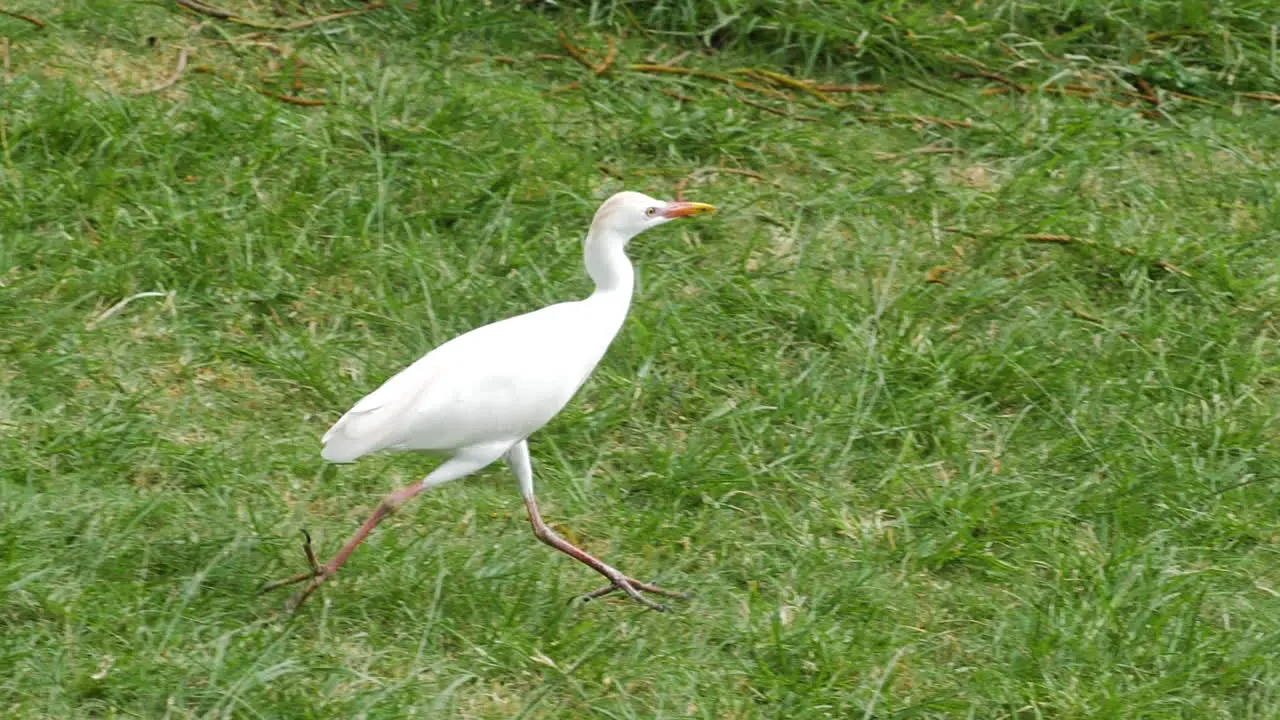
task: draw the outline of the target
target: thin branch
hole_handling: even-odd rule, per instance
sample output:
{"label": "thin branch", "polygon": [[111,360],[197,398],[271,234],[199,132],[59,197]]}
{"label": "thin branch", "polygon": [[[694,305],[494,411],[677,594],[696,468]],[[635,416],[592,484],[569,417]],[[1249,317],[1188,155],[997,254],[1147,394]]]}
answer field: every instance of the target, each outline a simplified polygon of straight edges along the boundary
{"label": "thin branch", "polygon": [[848,85],[832,84],[818,84],[816,89],[825,93],[884,93],[886,89],[884,85],[874,84]]}
{"label": "thin branch", "polygon": [[944,278],[945,274],[955,272],[954,268],[943,265],[930,267],[926,273],[925,284],[939,284],[946,285],[947,283]]}
{"label": "thin branch", "polygon": [[318,24],[342,18],[363,14],[385,8],[385,3],[372,3],[363,8],[354,9],[317,17],[285,25],[279,25],[259,22],[239,15],[231,11],[207,4],[199,0],[175,0],[176,4],[201,14],[263,30],[282,32],[291,32],[311,27]]}
{"label": "thin branch", "polygon": [[342,18],[363,14],[382,9],[386,7],[385,3],[377,2],[379,3],[371,3],[362,8],[354,9],[317,17],[283,26],[282,30],[288,32],[304,29],[318,24]]}
{"label": "thin branch", "polygon": [[180,51],[176,68],[172,75],[164,81],[152,88],[139,91],[134,94],[139,96],[158,92],[173,86],[178,82],[187,67],[189,56],[189,50],[183,46]]}
{"label": "thin branch", "polygon": [[686,50],[680,53],[679,53],[670,59],[659,64],[666,66],[677,66],[691,55],[691,51]]}
{"label": "thin branch", "polygon": [[290,104],[301,106],[312,107],[328,105],[329,101],[325,100],[311,99],[303,98],[284,94],[265,89],[258,90],[262,94]]}
{"label": "thin branch", "polygon": [[812,83],[803,81],[782,73],[760,69],[745,69],[736,71],[753,77],[811,94],[823,102],[832,105],[838,104],[819,90]]}
{"label": "thin branch", "polygon": [[888,115],[860,115],[856,116],[858,120],[866,122],[880,122],[909,121],[929,125],[940,125],[950,129],[965,128],[971,128],[973,124],[971,120],[967,118],[963,120],[955,120],[930,116],[911,114],[890,114]]}
{"label": "thin branch", "polygon": [[618,52],[613,35],[606,36],[608,47],[606,56],[602,62],[592,68],[596,75],[603,75],[611,69],[617,57]]}
{"label": "thin branch", "polygon": [[574,81],[562,86],[554,87],[547,91],[547,94],[554,94],[571,91],[580,88],[583,82],[579,81]]}
{"label": "thin branch", "polygon": [[705,172],[708,174],[723,173],[743,176],[767,182],[767,178],[762,174],[756,171],[746,169],[727,167],[708,168]]}
{"label": "thin branch", "polygon": [[284,26],[262,23],[242,17],[230,11],[193,0],[174,0],[179,5],[197,13],[231,22],[265,30],[282,30]]}
{"label": "thin branch", "polygon": [[1043,233],[1023,234],[1023,239],[1033,242],[1064,245],[1079,242],[1076,238],[1066,235]]}
{"label": "thin branch", "polygon": [[687,68],[648,64],[633,64],[626,67],[630,70],[644,73],[659,74],[675,74],[714,80],[732,85],[738,88],[755,92],[779,99],[794,101],[793,97],[774,89],[736,79],[724,74]]}
{"label": "thin branch", "polygon": [[1241,94],[1242,97],[1263,101],[1280,103],[1280,95],[1272,93],[1260,92],[1246,92]]}
{"label": "thin branch", "polygon": [[560,35],[561,44],[573,59],[577,61],[588,69],[594,70],[595,66],[581,49],[575,47],[566,34],[562,31]]}
{"label": "thin branch", "polygon": [[43,29],[46,27],[47,23],[44,21],[34,17],[16,12],[0,8],[0,15],[5,15],[28,22],[34,25],[38,28]]}
{"label": "thin branch", "polygon": [[1075,316],[1086,321],[1100,325],[1105,325],[1103,319],[1099,317],[1086,312],[1069,304],[1064,303],[1064,307],[1068,310]]}
{"label": "thin branch", "polygon": [[775,115],[788,118],[792,117],[791,113],[781,109],[740,97],[737,99],[745,104],[765,111]]}
{"label": "thin branch", "polygon": [[90,321],[86,325],[86,329],[91,330],[120,312],[128,305],[134,301],[139,299],[151,297],[168,297],[172,298],[174,292],[163,292],[151,291],[138,293],[123,299]]}

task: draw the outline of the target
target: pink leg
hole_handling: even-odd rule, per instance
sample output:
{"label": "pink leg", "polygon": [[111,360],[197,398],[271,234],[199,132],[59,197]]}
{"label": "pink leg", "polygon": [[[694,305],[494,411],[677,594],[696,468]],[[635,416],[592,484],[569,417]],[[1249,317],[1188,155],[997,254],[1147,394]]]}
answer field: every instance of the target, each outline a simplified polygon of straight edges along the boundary
{"label": "pink leg", "polygon": [[641,590],[670,597],[687,598],[685,594],[672,591],[653,585],[641,582],[629,577],[562,538],[546,525],[541,516],[535,498],[531,495],[526,497],[526,504],[535,535],[541,541],[585,564],[608,578],[611,584],[606,588],[583,596],[583,600],[590,600],[620,590],[646,607],[661,612],[665,611],[665,607],[646,598],[640,592]]}
{"label": "pink leg", "polygon": [[312,569],[310,573],[302,573],[286,579],[269,583],[262,588],[263,593],[289,585],[305,581],[310,581],[290,599],[287,606],[288,610],[295,610],[303,604],[312,592],[329,577],[336,573],[354,551],[380,522],[408,501],[428,487],[424,481],[401,489],[385,497],[371,516],[328,564],[321,566],[317,564],[309,535],[304,529],[305,538],[304,549]]}
{"label": "pink leg", "polygon": [[665,611],[664,607],[645,598],[639,591],[687,599],[687,595],[635,580],[631,578],[563,539],[547,526],[540,515],[534,495],[532,468],[526,440],[522,440],[511,447],[507,454],[508,461],[519,482],[526,504],[535,535],[541,541],[585,564],[608,578],[611,584],[606,588],[583,596],[583,600],[590,600],[617,591],[622,591],[641,604],[658,611]]}
{"label": "pink leg", "polygon": [[322,566],[317,563],[309,535],[304,531],[306,538],[304,549],[312,571],[266,584],[260,592],[264,593],[278,588],[306,581],[306,585],[289,600],[286,609],[295,610],[302,605],[316,588],[336,572],[379,523],[422,491],[462,477],[483,468],[500,457],[510,446],[502,444],[470,446],[460,451],[438,467],[420,482],[403,488],[385,497],[371,516],[328,564]]}

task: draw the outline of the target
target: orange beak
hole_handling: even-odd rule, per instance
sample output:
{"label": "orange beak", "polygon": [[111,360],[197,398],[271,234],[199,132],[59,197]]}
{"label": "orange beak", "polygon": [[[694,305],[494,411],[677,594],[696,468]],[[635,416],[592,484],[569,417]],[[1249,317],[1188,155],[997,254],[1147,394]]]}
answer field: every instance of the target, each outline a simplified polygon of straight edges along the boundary
{"label": "orange beak", "polygon": [[660,215],[665,218],[672,219],[711,212],[715,212],[716,208],[711,205],[702,203],[678,201],[667,203],[665,207],[660,210]]}

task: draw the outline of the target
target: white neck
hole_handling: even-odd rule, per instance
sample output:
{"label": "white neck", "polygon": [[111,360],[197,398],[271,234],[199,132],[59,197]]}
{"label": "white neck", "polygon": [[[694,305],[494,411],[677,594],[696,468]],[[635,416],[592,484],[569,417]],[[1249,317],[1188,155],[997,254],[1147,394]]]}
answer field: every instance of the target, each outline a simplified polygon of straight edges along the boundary
{"label": "white neck", "polygon": [[607,232],[599,232],[593,227],[586,240],[584,252],[585,263],[588,273],[596,286],[592,299],[606,296],[622,302],[624,309],[629,304],[634,287],[634,269],[625,252],[625,240]]}

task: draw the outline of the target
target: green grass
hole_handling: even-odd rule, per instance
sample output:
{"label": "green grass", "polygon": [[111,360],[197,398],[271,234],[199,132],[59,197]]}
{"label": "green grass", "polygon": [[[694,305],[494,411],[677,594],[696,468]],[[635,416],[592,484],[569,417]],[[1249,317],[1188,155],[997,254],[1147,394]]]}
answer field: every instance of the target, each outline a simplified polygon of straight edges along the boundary
{"label": "green grass", "polygon": [[[875,34],[901,63],[812,48],[817,35],[790,34],[812,64],[744,25],[764,3],[724,3],[742,11],[720,38],[692,3],[599,3],[592,9],[423,0],[273,38],[302,68],[259,46],[214,44],[249,31],[153,3],[6,3],[50,23],[43,29],[0,15],[12,66],[0,102],[0,714],[13,717],[1268,718],[1280,714],[1280,448],[1276,312],[1280,309],[1280,114],[1237,96],[1207,44],[1170,57],[1194,69],[1219,107],[1171,102],[1153,118],[1116,105],[1041,94],[990,96],[939,71],[934,59],[1017,31],[1109,67],[1127,39],[1180,28],[1177,11],[1243,35],[1244,89],[1266,88],[1275,71],[1263,3],[1076,3],[1074,12],[1097,29],[1064,39],[1051,3],[992,3],[955,11],[994,23],[959,40],[950,24],[932,49]],[[330,555],[391,489],[422,477],[435,461],[424,455],[380,456],[337,469],[320,462],[318,436],[362,394],[433,346],[474,326],[588,292],[579,241],[599,200],[623,187],[669,197],[691,172],[723,165],[763,176],[698,173],[686,192],[722,212],[646,234],[631,246],[641,273],[633,314],[599,370],[567,411],[531,440],[543,512],[585,546],[632,574],[698,593],[663,616],[621,600],[570,606],[600,578],[532,538],[513,478],[502,465],[423,496],[385,524],[299,615],[282,614],[283,596],[256,597],[261,582],[301,570],[300,527]],[[558,52],[560,23],[593,48],[621,29],[621,63],[693,49],[688,68],[778,68],[832,82],[886,81],[890,89],[856,109],[769,102],[809,121],[767,113],[702,80],[617,71],[601,77],[532,55]],[[189,71],[173,89],[130,96],[168,76],[180,43],[229,78]],[[876,12],[923,24],[929,4],[824,5],[827,16]],[[297,68],[306,87],[268,86],[331,104],[300,108],[257,93],[260,72],[289,81]],[[777,3],[773,31],[811,26],[807,3]],[[858,120],[869,114],[971,118],[972,127]],[[139,292],[169,293],[136,300],[100,323],[106,309]],[[1067,245],[1026,240],[1032,232],[1073,236]],[[255,18],[277,22],[264,7],[226,2]]]}

